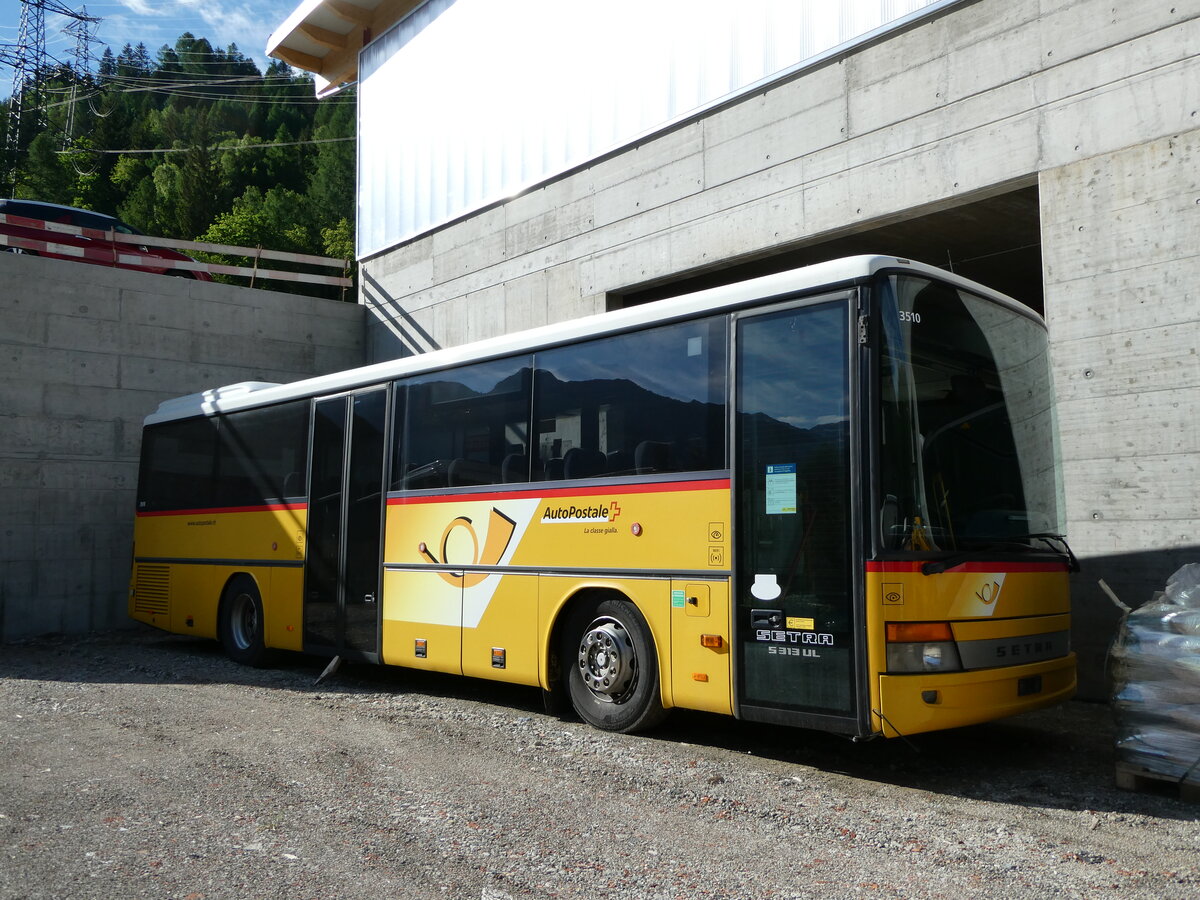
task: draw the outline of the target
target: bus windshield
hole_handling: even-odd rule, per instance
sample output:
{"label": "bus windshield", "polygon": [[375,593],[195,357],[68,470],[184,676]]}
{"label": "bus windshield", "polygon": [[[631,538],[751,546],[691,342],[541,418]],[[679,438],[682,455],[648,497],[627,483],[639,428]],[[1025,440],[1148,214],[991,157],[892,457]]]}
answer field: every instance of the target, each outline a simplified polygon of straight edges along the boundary
{"label": "bus windshield", "polygon": [[1048,550],[1037,535],[1060,534],[1062,503],[1046,328],[1033,317],[940,281],[909,275],[889,275],[878,282],[883,334],[880,364],[881,433],[879,510],[882,548],[893,551]]}

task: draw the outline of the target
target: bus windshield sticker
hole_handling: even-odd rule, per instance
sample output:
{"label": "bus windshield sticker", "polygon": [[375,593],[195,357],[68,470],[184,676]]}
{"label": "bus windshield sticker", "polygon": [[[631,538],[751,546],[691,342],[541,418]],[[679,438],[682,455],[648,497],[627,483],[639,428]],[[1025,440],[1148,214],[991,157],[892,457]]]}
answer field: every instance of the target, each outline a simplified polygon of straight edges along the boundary
{"label": "bus windshield sticker", "polygon": [[797,509],[796,464],[766,465],[766,482],[765,499],[767,515],[795,514]]}

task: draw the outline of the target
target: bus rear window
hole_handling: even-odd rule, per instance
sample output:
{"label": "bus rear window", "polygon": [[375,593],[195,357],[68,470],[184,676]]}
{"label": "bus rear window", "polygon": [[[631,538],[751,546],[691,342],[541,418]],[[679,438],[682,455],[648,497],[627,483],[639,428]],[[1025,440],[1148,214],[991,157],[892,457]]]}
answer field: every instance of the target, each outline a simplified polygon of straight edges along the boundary
{"label": "bus rear window", "polygon": [[211,506],[213,493],[213,469],[216,456],[217,424],[215,419],[203,417],[149,426],[144,430],[137,507],[139,512],[202,508]]}

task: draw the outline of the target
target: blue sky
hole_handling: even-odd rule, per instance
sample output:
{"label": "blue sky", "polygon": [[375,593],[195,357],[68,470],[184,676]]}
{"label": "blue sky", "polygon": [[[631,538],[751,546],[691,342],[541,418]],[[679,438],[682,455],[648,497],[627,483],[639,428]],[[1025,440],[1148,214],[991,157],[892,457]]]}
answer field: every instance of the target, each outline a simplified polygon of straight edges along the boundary
{"label": "blue sky", "polygon": [[[300,0],[106,0],[102,2],[63,0],[63,5],[102,19],[95,33],[98,40],[93,51],[98,58],[106,44],[117,54],[125,43],[144,42],[152,55],[165,43],[173,45],[176,38],[185,31],[207,38],[213,45],[225,47],[234,42],[246,56],[254,58],[262,69],[266,66],[265,45],[269,36],[299,4]],[[75,39],[61,31],[69,20],[47,12],[45,18],[47,51],[58,60],[68,61],[74,58]],[[0,43],[11,44],[18,39],[21,10],[20,0],[0,0]],[[10,96],[12,85],[12,73],[9,67],[0,67],[0,97]]]}

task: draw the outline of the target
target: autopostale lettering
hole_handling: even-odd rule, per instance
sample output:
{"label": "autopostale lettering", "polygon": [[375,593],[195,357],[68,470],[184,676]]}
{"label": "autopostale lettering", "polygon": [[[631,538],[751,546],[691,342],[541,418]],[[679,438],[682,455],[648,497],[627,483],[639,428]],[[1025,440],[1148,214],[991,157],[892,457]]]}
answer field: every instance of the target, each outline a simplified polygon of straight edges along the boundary
{"label": "autopostale lettering", "polygon": [[579,507],[573,506],[546,507],[542,517],[544,521],[558,520],[585,521],[608,521],[610,512],[607,506],[593,506]]}

